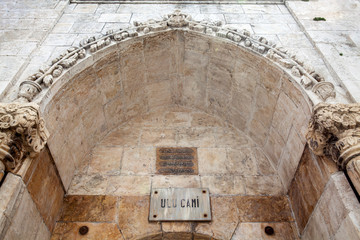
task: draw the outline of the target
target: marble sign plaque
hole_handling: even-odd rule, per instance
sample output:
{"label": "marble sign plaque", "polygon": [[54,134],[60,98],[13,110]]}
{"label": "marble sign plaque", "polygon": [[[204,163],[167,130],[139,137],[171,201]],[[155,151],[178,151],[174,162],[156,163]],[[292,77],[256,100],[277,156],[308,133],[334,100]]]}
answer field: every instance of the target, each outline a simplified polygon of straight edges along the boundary
{"label": "marble sign plaque", "polygon": [[150,210],[149,217],[149,221],[211,221],[211,214],[209,192],[208,188],[156,188],[151,190]]}
{"label": "marble sign plaque", "polygon": [[198,175],[198,171],[197,148],[181,147],[161,147],[156,149],[156,170],[157,174],[168,175]]}

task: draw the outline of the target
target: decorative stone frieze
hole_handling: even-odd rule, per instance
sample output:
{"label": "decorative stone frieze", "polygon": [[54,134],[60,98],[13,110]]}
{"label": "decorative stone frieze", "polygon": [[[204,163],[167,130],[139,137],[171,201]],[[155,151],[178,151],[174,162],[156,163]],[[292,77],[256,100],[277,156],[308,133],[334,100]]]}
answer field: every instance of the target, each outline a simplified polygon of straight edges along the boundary
{"label": "decorative stone frieze", "polygon": [[321,156],[324,155],[330,156],[337,164],[342,169],[347,171],[352,181],[358,192],[360,192],[360,103],[350,104],[332,104],[320,103],[314,109],[314,113],[309,125],[309,128],[306,137],[310,147],[314,153]]}
{"label": "decorative stone frieze", "polygon": [[0,162],[1,160],[0,171],[3,170],[15,173],[19,170],[23,162],[26,157],[34,157],[42,150],[46,143],[49,134],[45,127],[43,119],[39,117],[39,107],[34,103],[28,103],[24,104],[18,103],[0,103]]}
{"label": "decorative stone frieze", "polygon": [[312,67],[307,65],[300,59],[283,47],[277,47],[276,44],[261,36],[251,35],[249,31],[225,27],[221,27],[222,23],[219,21],[214,22],[208,21],[198,21],[192,20],[191,16],[176,10],[174,13],[166,15],[162,20],[149,20],[143,23],[135,22],[129,28],[109,31],[104,35],[94,36],[85,39],[80,42],[78,47],[71,47],[57,58],[53,60],[51,66],[47,66],[40,68],[38,72],[32,75],[20,85],[20,90],[17,97],[22,100],[31,102],[42,89],[50,87],[65,71],[73,66],[88,55],[92,54],[105,47],[116,43],[122,41],[154,32],[164,31],[174,29],[182,29],[186,31],[192,31],[207,35],[226,39],[235,43],[240,47],[253,51],[277,63],[292,75],[307,91],[311,91],[317,95],[321,101],[326,101],[328,98],[336,96],[333,84],[325,81],[319,74],[314,71]]}

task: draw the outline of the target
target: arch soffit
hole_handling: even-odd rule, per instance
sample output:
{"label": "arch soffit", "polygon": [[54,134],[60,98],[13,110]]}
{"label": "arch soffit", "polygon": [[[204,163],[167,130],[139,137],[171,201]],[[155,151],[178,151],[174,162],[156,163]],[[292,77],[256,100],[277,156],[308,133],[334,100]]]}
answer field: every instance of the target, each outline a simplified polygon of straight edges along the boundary
{"label": "arch soffit", "polygon": [[313,104],[336,98],[335,88],[333,84],[324,80],[313,68],[302,61],[282,47],[277,47],[276,44],[261,36],[251,35],[249,31],[221,27],[221,22],[197,21],[192,20],[190,15],[176,11],[166,16],[161,21],[151,20],[142,23],[134,22],[132,26],[126,29],[114,30],[110,30],[104,35],[87,38],[83,40],[79,43],[79,47],[71,47],[57,58],[55,58],[50,66],[40,68],[38,72],[28,77],[28,79],[20,83],[18,94],[16,101],[23,102],[41,102],[41,109],[45,106],[62,86],[74,76],[83,70],[88,66],[112,51],[116,51],[116,46],[129,40],[147,36],[158,33],[171,30],[182,30],[217,38],[225,41],[229,41],[248,52],[254,53],[281,68],[292,78],[294,84],[299,86],[304,94],[309,97]]}

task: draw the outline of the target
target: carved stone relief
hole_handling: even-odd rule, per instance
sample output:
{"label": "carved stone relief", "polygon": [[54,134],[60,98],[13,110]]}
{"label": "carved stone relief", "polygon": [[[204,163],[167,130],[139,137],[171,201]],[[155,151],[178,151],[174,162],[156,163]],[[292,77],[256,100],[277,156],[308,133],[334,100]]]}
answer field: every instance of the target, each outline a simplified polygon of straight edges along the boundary
{"label": "carved stone relief", "polygon": [[249,31],[221,27],[222,23],[218,21],[214,22],[206,21],[193,21],[190,15],[182,13],[177,9],[174,13],[166,15],[163,20],[149,20],[142,23],[138,22],[134,22],[132,26],[126,29],[114,30],[110,30],[104,35],[90,37],[83,40],[79,43],[79,47],[71,47],[57,58],[53,60],[51,66],[47,66],[40,68],[38,72],[32,75],[25,81],[21,83],[18,95],[18,101],[25,101],[31,102],[39,92],[48,87],[68,69],[75,65],[81,59],[109,45],[135,37],[145,35],[152,32],[158,32],[173,29],[182,29],[188,31],[192,31],[215,37],[224,38],[233,42],[239,46],[258,53],[267,58],[272,60],[290,72],[306,90],[310,90],[316,94],[322,101],[326,101],[330,97],[335,97],[335,93],[333,84],[325,81],[319,74],[315,72],[311,66],[307,66],[304,62],[284,48],[275,46],[277,45],[263,37],[251,35]]}
{"label": "carved stone relief", "polygon": [[37,105],[33,103],[28,103],[24,104],[18,103],[0,103],[0,162],[1,160],[0,170],[16,173],[20,168],[23,162],[26,157],[34,157],[42,150],[46,143],[49,134],[44,125],[44,120],[39,115],[39,110]]}
{"label": "carved stone relief", "polygon": [[337,164],[340,168],[347,171],[352,181],[358,192],[360,192],[360,103],[350,104],[332,104],[320,103],[314,109],[314,114],[310,122],[308,132],[306,136],[308,143],[310,147],[316,155],[326,155],[331,157]]}

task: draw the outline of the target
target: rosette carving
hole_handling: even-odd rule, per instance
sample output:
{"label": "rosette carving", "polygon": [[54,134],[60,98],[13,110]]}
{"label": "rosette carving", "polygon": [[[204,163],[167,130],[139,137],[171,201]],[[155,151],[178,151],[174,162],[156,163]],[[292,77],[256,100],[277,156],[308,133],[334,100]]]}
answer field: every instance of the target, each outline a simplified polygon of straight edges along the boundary
{"label": "rosette carving", "polygon": [[42,150],[46,143],[49,134],[45,127],[44,120],[39,115],[38,105],[31,103],[23,104],[17,103],[0,103],[0,154],[1,166],[8,172],[16,173],[20,168],[23,162],[26,157],[34,157]]}

